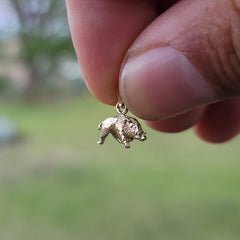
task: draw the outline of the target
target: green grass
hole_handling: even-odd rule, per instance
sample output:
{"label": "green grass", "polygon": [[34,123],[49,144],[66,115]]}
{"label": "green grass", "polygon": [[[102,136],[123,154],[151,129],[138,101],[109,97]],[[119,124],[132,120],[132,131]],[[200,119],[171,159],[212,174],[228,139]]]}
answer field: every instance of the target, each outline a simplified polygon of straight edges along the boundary
{"label": "green grass", "polygon": [[99,136],[98,125],[105,118],[115,114],[114,108],[98,103],[95,99],[87,98],[72,99],[46,105],[15,103],[5,103],[0,105],[0,113],[8,116],[15,120],[25,137],[23,141],[11,146],[0,147],[0,240],[46,240],[50,239],[87,240],[194,240],[238,240],[240,236],[239,222],[240,218],[240,158],[239,137],[226,144],[218,145],[208,144],[199,140],[189,131],[179,134],[164,134],[152,131],[144,125],[148,138],[144,143],[136,141],[131,143],[131,149],[126,149],[109,136],[104,145],[100,146],[96,144]]}

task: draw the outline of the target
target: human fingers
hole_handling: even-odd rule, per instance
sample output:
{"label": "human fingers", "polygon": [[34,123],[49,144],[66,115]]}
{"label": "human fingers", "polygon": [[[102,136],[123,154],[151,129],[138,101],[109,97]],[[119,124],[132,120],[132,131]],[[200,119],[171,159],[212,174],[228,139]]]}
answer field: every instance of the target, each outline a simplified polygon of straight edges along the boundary
{"label": "human fingers", "polygon": [[175,133],[183,131],[195,125],[199,120],[202,116],[203,112],[205,111],[205,107],[199,107],[187,112],[179,115],[177,116],[162,120],[154,121],[146,121],[147,125],[153,129],[158,131],[170,133]]}
{"label": "human fingers", "polygon": [[179,132],[187,129],[193,126],[195,133],[202,139],[209,142],[215,143],[219,143],[227,141],[239,134],[240,130],[240,98],[234,98],[209,105],[208,107],[199,107],[195,109],[180,115],[168,119],[156,121],[146,121],[147,124],[152,128],[158,131],[164,132],[173,133]]}
{"label": "human fingers", "polygon": [[129,49],[122,68],[119,87],[121,96],[128,107],[134,114],[144,119],[151,120],[159,120],[185,112],[198,106],[204,105],[235,96],[240,95],[240,0],[183,0],[178,3],[161,15],[145,29]]}
{"label": "human fingers", "polygon": [[215,104],[209,105],[205,112],[199,121],[194,128],[196,134],[205,141],[217,143],[224,142],[232,138],[237,135],[240,131],[240,98],[236,98],[235,99],[225,100]]}
{"label": "human fingers", "polygon": [[125,0],[121,1],[117,0],[66,0],[70,28],[74,45],[84,78],[91,93],[102,102],[110,104],[115,104],[117,100],[119,73],[122,61],[127,50],[131,44],[143,29],[156,17],[157,11],[155,1],[137,0]]}

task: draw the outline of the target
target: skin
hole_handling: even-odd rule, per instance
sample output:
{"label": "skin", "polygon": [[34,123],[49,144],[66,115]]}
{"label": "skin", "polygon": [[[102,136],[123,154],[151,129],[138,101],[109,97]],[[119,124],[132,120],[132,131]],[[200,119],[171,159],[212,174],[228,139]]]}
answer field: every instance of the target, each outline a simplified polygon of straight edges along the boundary
{"label": "skin", "polygon": [[107,104],[116,105],[118,92],[129,109],[136,115],[144,119],[149,126],[156,130],[166,132],[178,132],[193,127],[197,136],[206,141],[219,143],[227,141],[237,135],[240,129],[240,0],[185,0],[179,1],[167,0],[66,0],[70,28],[75,49],[84,78],[91,93],[99,100]]}

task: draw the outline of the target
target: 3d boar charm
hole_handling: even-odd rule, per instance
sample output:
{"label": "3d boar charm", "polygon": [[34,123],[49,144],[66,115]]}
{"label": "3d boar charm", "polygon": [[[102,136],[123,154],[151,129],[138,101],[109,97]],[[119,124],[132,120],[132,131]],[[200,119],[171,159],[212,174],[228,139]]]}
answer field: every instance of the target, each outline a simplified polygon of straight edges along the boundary
{"label": "3d boar charm", "polygon": [[[101,130],[100,140],[96,143],[101,144],[103,144],[105,140],[109,133],[111,133],[118,142],[124,144],[125,147],[128,148],[130,147],[129,142],[130,142],[135,139],[142,141],[146,140],[146,133],[144,133],[140,124],[136,119],[125,115],[127,111],[126,107],[122,104],[120,106],[119,102],[116,107],[117,111],[119,115],[112,117],[108,118],[99,124],[98,129]],[[125,107],[123,111],[121,111],[121,107]]]}

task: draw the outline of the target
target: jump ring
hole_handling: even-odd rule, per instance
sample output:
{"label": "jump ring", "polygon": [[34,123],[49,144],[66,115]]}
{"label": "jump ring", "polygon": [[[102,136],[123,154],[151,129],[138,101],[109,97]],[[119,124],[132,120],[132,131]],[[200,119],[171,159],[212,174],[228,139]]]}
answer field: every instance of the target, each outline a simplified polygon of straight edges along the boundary
{"label": "jump ring", "polygon": [[127,114],[128,110],[124,103],[122,102],[118,102],[116,105],[116,110],[119,114],[123,114],[123,115]]}

